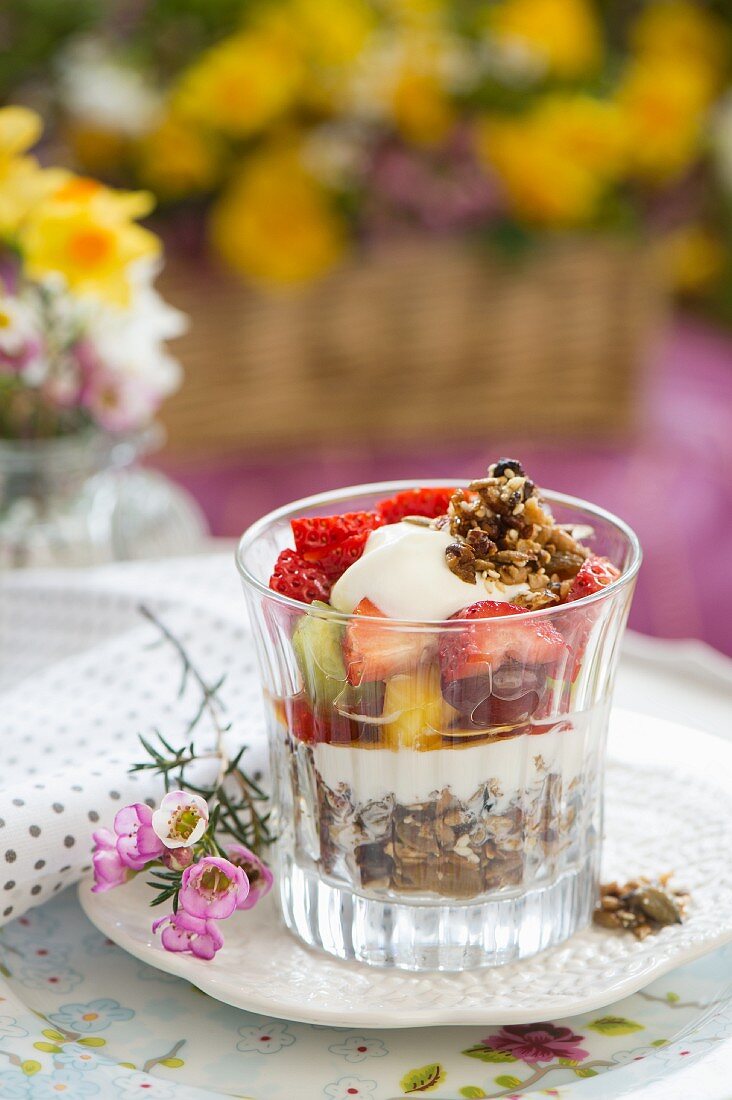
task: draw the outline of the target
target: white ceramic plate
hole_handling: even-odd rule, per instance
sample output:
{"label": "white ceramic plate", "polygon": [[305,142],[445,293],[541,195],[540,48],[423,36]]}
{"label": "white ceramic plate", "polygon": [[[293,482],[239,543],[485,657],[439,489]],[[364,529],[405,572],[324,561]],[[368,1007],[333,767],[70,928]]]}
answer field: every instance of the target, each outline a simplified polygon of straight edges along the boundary
{"label": "white ceramic plate", "polygon": [[[526,1100],[560,1094],[563,1100],[619,1100],[640,1091],[645,1100],[729,1100],[729,1058],[724,1055],[732,1030],[732,944],[668,974],[638,992],[599,1011],[515,1028],[510,1032],[498,1025],[390,1030],[328,1028],[281,1021],[225,1006],[183,981],[140,963],[92,928],[69,891],[0,930],[0,1039],[5,1058],[0,1064],[0,1096],[38,1100],[52,1096],[102,1100],[208,1100],[225,1096],[264,1100],[401,1100],[427,1079],[433,1082],[426,1094],[435,1100],[519,1096]],[[504,1054],[490,1053],[503,1041]],[[36,1070],[29,1079],[22,1067]]]}
{"label": "white ceramic plate", "polygon": [[237,914],[227,923],[225,948],[210,962],[164,951],[150,929],[149,891],[142,878],[107,894],[92,895],[89,882],[80,884],[80,902],[93,924],[131,954],[157,968],[182,977],[220,1001],[250,1011],[301,1022],[338,1026],[396,1028],[431,1025],[516,1024],[592,1011],[640,989],[651,980],[732,940],[732,746],[714,737],[672,723],[627,712],[615,712],[612,725],[607,776],[606,841],[603,878],[624,878],[673,870],[678,884],[692,891],[692,904],[685,925],[666,928],[641,943],[629,935],[590,928],[562,945],[523,962],[455,975],[407,973],[341,962],[305,949],[275,920],[271,901],[248,913]]}

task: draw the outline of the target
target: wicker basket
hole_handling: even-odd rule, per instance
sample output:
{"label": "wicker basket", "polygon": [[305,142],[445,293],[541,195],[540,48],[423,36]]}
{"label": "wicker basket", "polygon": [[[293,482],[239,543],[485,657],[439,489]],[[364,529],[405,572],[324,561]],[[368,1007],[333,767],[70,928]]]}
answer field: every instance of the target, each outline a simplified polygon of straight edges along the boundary
{"label": "wicker basket", "polygon": [[171,448],[218,450],[323,441],[482,438],[486,433],[581,437],[614,436],[630,428],[644,350],[663,313],[663,297],[653,248],[620,240],[591,237],[559,241],[513,263],[462,246],[431,241],[370,253],[316,284],[295,292],[261,296],[205,262],[172,258],[161,282],[168,299],[191,314],[191,332],[175,346],[187,371],[185,387],[165,408]]}

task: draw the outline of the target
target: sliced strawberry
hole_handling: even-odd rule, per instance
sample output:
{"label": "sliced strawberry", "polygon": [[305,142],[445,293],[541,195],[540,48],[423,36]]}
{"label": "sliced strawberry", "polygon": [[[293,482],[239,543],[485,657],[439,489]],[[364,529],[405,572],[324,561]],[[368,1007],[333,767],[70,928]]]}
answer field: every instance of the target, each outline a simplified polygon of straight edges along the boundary
{"label": "sliced strawberry", "polygon": [[567,602],[574,601],[597,592],[619,578],[621,572],[606,559],[601,557],[590,557],[583,564],[574,579],[567,598]]}
{"label": "sliced strawberry", "polygon": [[431,519],[443,515],[447,512],[450,499],[454,492],[453,488],[426,487],[422,488],[405,490],[390,498],[377,502],[377,511],[383,523],[392,524],[401,521],[404,517],[412,515],[426,517]]}
{"label": "sliced strawberry", "polygon": [[[571,683],[576,680],[581,668],[591,631],[599,613],[599,608],[591,605],[583,610],[577,609],[559,618],[560,626],[568,641],[572,654],[571,666],[567,674]],[[593,556],[584,562],[573,581],[566,602],[574,602],[584,597],[600,591],[617,579],[621,575],[619,570],[605,558]]]}
{"label": "sliced strawberry", "polygon": [[307,561],[320,562],[330,554],[332,550],[353,536],[363,534],[365,539],[368,533],[383,522],[377,513],[363,511],[323,517],[303,517],[291,521],[296,550]]}
{"label": "sliced strawberry", "polygon": [[511,618],[516,615],[526,615],[525,610],[510,604],[493,601],[482,601],[463,609],[452,616],[451,620],[466,620],[466,629],[445,631],[440,642],[440,661],[444,681],[452,681],[498,669],[511,662],[523,666],[551,666],[560,660],[566,649],[566,644],[554,627],[543,619],[526,617],[519,623],[512,623]]}
{"label": "sliced strawberry", "polygon": [[349,683],[354,686],[369,682],[384,680],[401,673],[407,673],[414,670],[428,647],[425,643],[425,638],[414,632],[389,625],[391,621],[369,600],[365,598],[359,603],[354,612],[354,618],[349,621],[344,638],[344,659]]}
{"label": "sliced strawberry", "polygon": [[370,530],[365,530],[351,535],[340,543],[332,547],[318,560],[317,565],[325,572],[333,583],[340,578],[347,568],[362,556]]}
{"label": "sliced strawberry", "polygon": [[301,694],[284,699],[284,708],[286,724],[294,737],[301,741],[308,743],[313,743],[317,741],[315,719],[311,706],[303,692]]}
{"label": "sliced strawberry", "polygon": [[330,595],[331,583],[327,575],[318,565],[312,564],[303,559],[294,549],[284,549],[278,557],[268,585],[271,589],[291,598],[306,603],[311,603],[315,600],[328,601]]}
{"label": "sliced strawberry", "polygon": [[304,692],[284,700],[285,721],[290,732],[296,739],[308,743],[327,743],[348,744],[359,739],[360,733],[357,722],[341,714],[334,708],[313,708]]}
{"label": "sliced strawberry", "polygon": [[461,716],[461,724],[468,728],[482,729],[495,726],[514,726],[524,724],[539,709],[549,690],[549,672],[563,663],[567,649],[565,642],[552,625],[541,619],[523,619],[521,623],[513,622],[512,616],[525,613],[523,609],[505,603],[483,601],[460,611],[452,619],[465,621],[465,629],[445,631],[440,641],[439,654],[443,697]]}

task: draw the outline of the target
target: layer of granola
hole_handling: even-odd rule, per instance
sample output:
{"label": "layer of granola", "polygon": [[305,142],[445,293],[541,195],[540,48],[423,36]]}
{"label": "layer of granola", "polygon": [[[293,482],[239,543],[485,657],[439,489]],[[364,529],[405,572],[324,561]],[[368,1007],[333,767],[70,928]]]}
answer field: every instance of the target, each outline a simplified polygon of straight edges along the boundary
{"label": "layer of granola", "polygon": [[521,886],[539,877],[540,867],[549,874],[557,861],[583,834],[575,825],[582,806],[582,784],[577,777],[567,785],[560,774],[548,771],[534,788],[512,798],[498,813],[495,780],[478,783],[469,798],[459,799],[446,786],[424,801],[405,804],[388,795],[377,801],[360,802],[346,785],[333,790],[316,774],[321,866],[325,873],[349,880],[355,887],[371,892],[403,893],[469,899],[495,890]]}
{"label": "layer of granola", "polygon": [[566,727],[549,734],[472,747],[416,755],[417,769],[410,767],[399,754],[377,749],[351,749],[325,745],[307,746],[290,741],[290,775],[295,787],[296,827],[301,837],[311,836],[311,852],[324,874],[369,894],[448,897],[463,900],[549,878],[587,851],[598,770],[598,742],[592,730],[576,731]]}

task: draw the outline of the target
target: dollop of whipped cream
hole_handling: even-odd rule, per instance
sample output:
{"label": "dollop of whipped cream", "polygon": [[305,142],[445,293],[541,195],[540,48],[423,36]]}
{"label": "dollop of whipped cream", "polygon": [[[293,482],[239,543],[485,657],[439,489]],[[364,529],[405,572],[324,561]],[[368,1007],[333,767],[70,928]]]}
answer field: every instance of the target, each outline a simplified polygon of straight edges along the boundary
{"label": "dollop of whipped cream", "polygon": [[518,595],[529,590],[527,583],[504,587],[479,575],[475,585],[464,581],[451,571],[446,562],[445,549],[454,540],[449,531],[435,529],[405,522],[379,527],[368,536],[362,556],[350,566],[333,586],[330,601],[335,610],[351,614],[362,599],[367,598],[390,618],[417,621],[443,621],[463,608],[483,600],[510,602]]}

